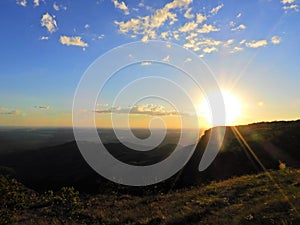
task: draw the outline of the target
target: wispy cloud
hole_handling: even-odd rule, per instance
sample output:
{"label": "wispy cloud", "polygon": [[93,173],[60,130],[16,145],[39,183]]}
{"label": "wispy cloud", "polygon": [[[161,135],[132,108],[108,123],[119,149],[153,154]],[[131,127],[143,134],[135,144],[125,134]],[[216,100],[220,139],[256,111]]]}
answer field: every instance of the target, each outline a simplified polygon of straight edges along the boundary
{"label": "wispy cloud", "polygon": [[278,36],[274,36],[271,38],[271,42],[274,44],[280,44],[281,42],[281,38]]}
{"label": "wispy cloud", "polygon": [[18,115],[22,112],[19,110],[10,110],[4,109],[6,110],[1,110],[0,113],[0,115]]}
{"label": "wispy cloud", "polygon": [[299,6],[295,4],[291,4],[293,5],[283,6],[283,8],[286,12],[290,10],[295,10],[297,13],[299,10]]}
{"label": "wispy cloud", "polygon": [[53,9],[56,11],[58,11],[62,9],[65,10],[67,10],[67,7],[62,5],[63,4],[58,5],[55,1],[53,4]]}
{"label": "wispy cloud", "polygon": [[281,2],[284,4],[290,4],[295,2],[295,0],[282,0]]}
{"label": "wispy cloud", "polygon": [[299,11],[299,6],[296,4],[294,3],[297,1],[293,0],[282,0],[281,2],[283,5],[282,9],[283,8],[285,12],[287,12],[291,10],[293,10],[297,12]]}
{"label": "wispy cloud", "polygon": [[220,9],[223,8],[224,4],[221,4],[217,6],[210,11],[211,14],[217,14]]}
{"label": "wispy cloud", "polygon": [[42,36],[38,39],[41,40],[49,40],[49,37],[47,36]]}
{"label": "wispy cloud", "polygon": [[35,7],[39,6],[40,2],[40,0],[33,0],[34,4],[34,8]]}
{"label": "wispy cloud", "polygon": [[115,8],[117,8],[123,11],[125,15],[129,15],[129,13],[130,15],[129,10],[126,4],[124,3],[126,2],[120,1],[122,2],[118,2],[118,0],[112,0],[113,4],[114,4]]}
{"label": "wispy cloud", "polygon": [[181,27],[179,29],[180,32],[188,32],[192,31],[197,28],[198,24],[196,22],[192,21],[193,22],[188,22],[186,23]]}
{"label": "wispy cloud", "polygon": [[164,63],[165,62],[169,62],[170,60],[170,55],[167,55],[167,56],[163,58]]}
{"label": "wispy cloud", "polygon": [[206,53],[210,53],[215,51],[219,51],[218,50],[217,48],[213,46],[214,47],[207,47],[203,49],[203,52]]}
{"label": "wispy cloud", "polygon": [[130,107],[124,107],[126,108],[120,107],[112,107],[108,109],[97,109],[93,111],[96,113],[105,114],[109,113],[126,114],[142,115],[155,116],[161,116],[180,115],[178,114],[184,115],[184,113],[179,113],[174,110],[169,110],[165,109],[165,107],[161,105],[149,104],[145,104],[141,105],[137,105]]}
{"label": "wispy cloud", "polygon": [[205,33],[216,32],[220,30],[220,29],[212,25],[204,24],[201,28],[196,31],[199,33]]}
{"label": "wispy cloud", "polygon": [[[119,32],[125,34],[131,31],[135,35],[142,35],[142,40],[146,42],[149,38],[153,39],[157,37],[156,30],[163,26],[167,22],[171,25],[177,21],[177,14],[170,11],[179,8],[184,8],[188,7],[192,0],[173,0],[172,2],[168,3],[161,8],[157,9],[150,15],[142,17],[131,18],[130,20],[126,21],[115,21],[115,23],[119,28]],[[178,35],[177,33],[173,36]]]}
{"label": "wispy cloud", "polygon": [[70,37],[66,36],[61,36],[60,39],[61,44],[69,46],[75,46],[84,47],[88,47],[88,44],[81,40],[81,37],[79,36]]}
{"label": "wispy cloud", "polygon": [[245,30],[246,28],[247,27],[243,24],[242,24],[238,25],[238,26],[231,29],[233,31],[241,30]]}
{"label": "wispy cloud", "polygon": [[16,3],[21,6],[26,7],[27,5],[27,0],[17,0]]}
{"label": "wispy cloud", "polygon": [[46,105],[41,105],[37,106],[33,106],[35,107],[33,108],[46,110],[50,109],[50,106]]}
{"label": "wispy cloud", "polygon": [[192,8],[188,8],[185,13],[184,16],[185,18],[190,19],[194,18],[195,17],[193,13],[192,15],[191,12]]}
{"label": "wispy cloud", "polygon": [[247,47],[252,48],[256,48],[263,47],[267,45],[267,40],[257,40],[259,41],[255,41],[247,42],[246,45]]}
{"label": "wispy cloud", "polygon": [[52,33],[56,31],[57,29],[57,24],[55,19],[48,13],[47,13],[43,15],[41,21],[41,25],[42,27],[46,27],[49,32]]}
{"label": "wispy cloud", "polygon": [[152,65],[152,62],[147,61],[143,61],[143,63],[142,61],[140,65],[143,66],[147,66]]}

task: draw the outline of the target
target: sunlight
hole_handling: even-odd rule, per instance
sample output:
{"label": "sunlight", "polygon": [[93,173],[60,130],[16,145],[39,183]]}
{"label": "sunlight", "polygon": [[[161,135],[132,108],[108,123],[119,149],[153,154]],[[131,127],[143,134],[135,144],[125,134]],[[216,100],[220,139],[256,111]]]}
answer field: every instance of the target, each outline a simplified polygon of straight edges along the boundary
{"label": "sunlight", "polygon": [[[226,120],[225,125],[236,125],[235,123],[240,116],[241,118],[241,108],[242,108],[241,104],[239,100],[235,95],[228,91],[222,90],[222,94],[224,99],[225,108],[226,116]],[[199,117],[205,119],[206,122],[210,125],[212,124],[211,111],[210,105],[209,104],[205,98],[200,104],[198,108],[198,113]]]}

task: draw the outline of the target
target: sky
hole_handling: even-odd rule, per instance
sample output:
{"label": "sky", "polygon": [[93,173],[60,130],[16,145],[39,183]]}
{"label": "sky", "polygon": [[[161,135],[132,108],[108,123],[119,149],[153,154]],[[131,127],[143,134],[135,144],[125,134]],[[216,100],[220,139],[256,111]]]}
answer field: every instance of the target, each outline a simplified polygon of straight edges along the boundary
{"label": "sky", "polygon": [[[160,40],[179,45],[196,55],[207,65],[214,75],[221,90],[230,92],[237,102],[238,106],[229,104],[230,111],[240,110],[232,124],[244,124],[263,121],[299,119],[300,111],[300,62],[300,22],[299,0],[264,0],[242,1],[226,0],[222,1],[194,0],[153,1],[147,0],[92,0],[88,1],[80,0],[75,1],[67,0],[5,0],[0,2],[1,49],[0,54],[0,126],[72,126],[72,105],[75,92],[81,78],[85,72],[94,61],[112,49],[130,42]],[[132,126],[145,127],[154,116],[162,116],[173,127],[179,126],[178,114],[188,115],[191,109],[182,102],[186,109],[176,115],[174,107],[160,99],[147,98],[129,106],[127,101],[114,106],[115,95],[129,82],[140,77],[160,75],[183,84],[192,93],[195,107],[201,107],[204,95],[186,82],[182,82],[184,74],[170,66],[144,62],[127,67],[115,73],[113,78],[106,85],[95,108],[83,108],[82,112],[95,116],[98,126],[111,127],[110,114],[116,114],[120,127],[124,122],[126,113],[130,112]],[[161,53],[162,60],[167,63],[173,59]],[[150,87],[158,83],[149,83]],[[135,57],[129,53],[128,57]]]}

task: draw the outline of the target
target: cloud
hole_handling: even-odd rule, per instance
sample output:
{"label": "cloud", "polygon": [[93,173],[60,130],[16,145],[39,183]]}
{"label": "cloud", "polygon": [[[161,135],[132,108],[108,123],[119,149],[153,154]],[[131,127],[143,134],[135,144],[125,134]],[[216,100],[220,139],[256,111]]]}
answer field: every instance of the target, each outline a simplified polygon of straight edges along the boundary
{"label": "cloud", "polygon": [[85,29],[89,29],[90,27],[90,25],[89,24],[85,24],[84,27]]}
{"label": "cloud", "polygon": [[235,46],[230,52],[230,53],[234,53],[239,52],[243,50],[243,48],[238,46]]}
{"label": "cloud", "polygon": [[27,0],[17,0],[16,3],[21,6],[26,7],[27,5]]}
{"label": "cloud", "polygon": [[100,34],[98,37],[98,39],[102,39],[106,36],[104,34]]}
{"label": "cloud", "polygon": [[118,0],[112,0],[113,4],[114,4],[115,8],[117,8],[123,11],[125,15],[129,15],[129,13],[130,15],[129,10],[126,4],[124,3],[126,2],[120,1],[122,2],[118,2]]}
{"label": "cloud", "polygon": [[290,4],[295,2],[295,0],[282,0],[282,2],[281,0],[282,4]]}
{"label": "cloud", "polygon": [[250,48],[256,48],[263,47],[267,45],[267,40],[259,40],[257,41],[253,41],[246,43],[246,46]]}
{"label": "cloud", "polygon": [[152,65],[152,62],[144,61],[143,62],[142,61],[140,65],[143,66],[147,66]]}
{"label": "cloud", "polygon": [[42,109],[46,110],[50,109],[50,106],[41,105],[39,106],[34,106],[34,108],[38,109]]}
{"label": "cloud", "polygon": [[35,7],[39,6],[40,2],[39,4],[40,0],[33,0],[34,4],[34,8]]}
{"label": "cloud", "polygon": [[196,18],[196,22],[199,24],[200,24],[204,21],[207,20],[207,17],[199,13],[198,13]]}
{"label": "cloud", "polygon": [[56,2],[54,2],[53,5],[53,9],[56,11],[58,11],[62,9],[65,10],[67,10],[67,7],[60,4],[61,5],[56,4]]}
{"label": "cloud", "polygon": [[5,111],[1,111],[0,114],[1,115],[18,115],[22,112],[19,110],[13,110],[7,111],[7,108]]}
{"label": "cloud", "polygon": [[75,46],[84,47],[88,47],[88,44],[81,40],[81,37],[79,36],[70,37],[66,36],[61,36],[60,39],[61,44],[69,46]]}
{"label": "cloud", "polygon": [[232,31],[241,30],[245,30],[246,28],[247,27],[243,24],[240,24],[240,25],[231,29]]}
{"label": "cloud", "polygon": [[48,13],[47,13],[43,15],[41,20],[41,24],[42,28],[44,25],[50,33],[52,33],[56,31],[57,29],[57,24],[55,19]]}
{"label": "cloud", "polygon": [[188,22],[186,23],[181,27],[179,29],[180,32],[188,32],[192,31],[197,28],[198,24],[196,22],[192,21],[193,22]]}
{"label": "cloud", "polygon": [[271,39],[271,42],[274,44],[280,44],[281,42],[281,38],[277,36],[273,36]]}
{"label": "cloud", "polygon": [[[102,114],[112,113],[125,114],[143,115],[154,116],[163,116],[178,115],[179,113],[174,110],[166,110],[164,106],[160,105],[150,104],[145,104],[143,105],[137,105],[130,107],[123,108],[118,106],[119,107],[112,107],[108,109],[102,110],[98,109],[94,110],[94,112]],[[184,115],[183,113],[180,114]]]}
{"label": "cloud", "polygon": [[187,63],[187,62],[191,62],[193,60],[190,58],[186,58],[184,62]]}
{"label": "cloud", "polygon": [[190,13],[192,9],[193,8],[188,8],[185,13],[184,16],[185,18],[190,19],[194,18],[194,15]]}
{"label": "cloud", "polygon": [[[173,24],[177,21],[177,14],[170,11],[179,8],[187,8],[192,1],[193,0],[174,0],[166,4],[161,8],[157,9],[150,15],[142,17],[132,18],[127,21],[115,21],[115,23],[119,28],[119,32],[125,34],[131,31],[135,35],[142,35],[142,40],[146,42],[149,38],[154,39],[156,36],[156,32],[154,32],[168,22],[169,26]],[[175,39],[178,39],[179,37],[178,33],[173,33]]]}
{"label": "cloud", "polygon": [[203,49],[203,52],[206,53],[210,53],[216,51],[217,51],[219,50],[215,47],[207,47]]}
{"label": "cloud", "polygon": [[167,55],[167,56],[163,58],[164,63],[165,62],[169,62],[170,60],[170,55]]}
{"label": "cloud", "polygon": [[60,9],[58,5],[57,6],[56,2],[54,2],[53,5],[54,10],[59,11]]}
{"label": "cloud", "polygon": [[295,4],[294,4],[287,6],[283,6],[283,9],[287,12],[289,10],[294,10],[298,12],[299,10],[299,6]]}
{"label": "cloud", "polygon": [[106,103],[98,103],[97,106],[102,107],[108,107],[110,105]]}
{"label": "cloud", "polygon": [[220,30],[221,29],[214,27],[216,26],[204,24],[201,28],[196,31],[199,33],[205,33],[216,32]]}
{"label": "cloud", "polygon": [[41,40],[49,40],[49,37],[47,36],[42,36],[38,39]]}
{"label": "cloud", "polygon": [[217,6],[210,11],[210,13],[214,15],[218,13],[218,12],[224,5],[225,4],[221,4]]}
{"label": "cloud", "polygon": [[230,39],[228,40],[224,43],[224,47],[228,47],[234,43],[234,39]]}

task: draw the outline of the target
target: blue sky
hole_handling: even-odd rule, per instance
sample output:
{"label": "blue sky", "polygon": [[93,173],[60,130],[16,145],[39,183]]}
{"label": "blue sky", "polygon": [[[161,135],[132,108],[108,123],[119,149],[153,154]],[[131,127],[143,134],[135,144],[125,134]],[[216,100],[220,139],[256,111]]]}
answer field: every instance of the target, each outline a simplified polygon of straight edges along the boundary
{"label": "blue sky", "polygon": [[71,111],[73,96],[80,78],[91,63],[104,53],[115,47],[133,41],[162,40],[176,43],[192,51],[205,61],[214,73],[221,88],[230,90],[243,105],[243,115],[238,122],[245,123],[266,120],[299,119],[300,107],[300,63],[300,25],[299,0],[217,1],[174,0],[162,1],[138,0],[134,1],[108,0],[75,1],[67,0],[6,0],[0,2],[1,11],[0,16],[1,35],[0,39],[2,46],[0,53],[0,124],[7,126],[13,125],[22,126],[51,126],[70,125]]}

